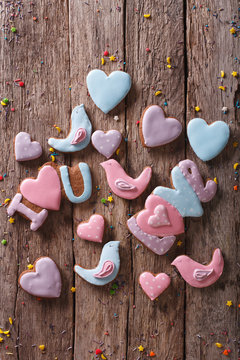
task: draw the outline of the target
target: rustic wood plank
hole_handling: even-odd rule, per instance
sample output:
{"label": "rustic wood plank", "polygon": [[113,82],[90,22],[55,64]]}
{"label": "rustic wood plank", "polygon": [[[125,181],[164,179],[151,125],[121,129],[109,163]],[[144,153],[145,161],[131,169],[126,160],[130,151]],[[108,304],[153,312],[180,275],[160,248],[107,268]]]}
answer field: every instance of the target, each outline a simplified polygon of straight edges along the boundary
{"label": "rustic wood plank", "polygon": [[[166,146],[149,150],[142,147],[136,123],[140,118],[145,107],[151,104],[160,104],[166,111],[167,115],[173,116],[180,120],[184,129],[184,38],[183,1],[127,1],[126,16],[126,68],[133,80],[133,88],[128,99],[127,116],[128,144],[128,171],[134,176],[138,175],[144,166],[153,165],[153,177],[147,191],[138,199],[130,204],[132,215],[143,208],[146,197],[158,185],[170,186],[170,169],[176,165],[179,161],[184,159],[184,131],[178,140]],[[184,282],[175,277],[173,269],[170,265],[171,260],[175,257],[176,249],[170,251],[168,256],[158,256],[147,249],[142,247],[135,249],[139,241],[133,238],[131,244],[133,262],[132,269],[131,288],[133,288],[130,299],[129,323],[128,332],[128,359],[137,359],[140,353],[136,347],[142,344],[148,353],[152,350],[157,354],[157,358],[166,359],[183,359],[184,303]],[[160,297],[158,302],[153,304],[143,292],[138,283],[138,277],[144,271],[150,271],[154,273],[165,272],[172,277],[172,284],[164,294]],[[171,57],[172,69],[167,68],[167,57]],[[162,94],[158,97],[154,96],[157,90],[161,90]],[[147,19],[142,16],[149,13],[151,17]],[[164,107],[165,100],[168,105]],[[150,48],[150,53],[145,49]],[[154,336],[155,332],[159,335]]]}
{"label": "rustic wood plank", "polygon": [[[115,204],[107,206],[102,205],[100,199],[108,197],[109,191],[104,170],[98,165],[105,160],[90,144],[86,149],[73,156],[73,164],[77,163],[81,160],[87,162],[91,168],[93,180],[93,195],[89,202],[76,206],[74,210],[74,232],[75,236],[74,247],[75,262],[86,268],[94,268],[97,264],[101,253],[102,245],[88,242],[81,239],[76,235],[76,228],[80,219],[87,220],[94,211],[104,216],[106,220],[106,228],[103,243],[113,240],[120,240],[121,269],[118,278],[119,288],[112,297],[109,292],[110,286],[100,288],[89,284],[76,275],[75,341],[75,358],[86,358],[90,356],[88,350],[94,356],[95,349],[100,347],[100,342],[104,343],[100,348],[107,354],[112,354],[113,359],[125,359],[127,346],[126,335],[127,331],[128,293],[128,278],[130,271],[130,247],[129,242],[125,240],[127,232],[125,224],[128,211],[128,202],[113,195]],[[87,94],[86,77],[89,71],[95,68],[103,69],[107,74],[124,66],[120,60],[124,59],[124,39],[123,35],[124,15],[124,1],[115,2],[108,0],[84,3],[77,1],[70,1],[70,42],[71,56],[70,60],[71,76],[71,101],[72,107],[84,103],[85,107],[93,126],[93,131],[100,129],[104,130],[119,129],[125,137],[125,124],[124,101],[107,116],[99,110]],[[111,55],[115,54],[118,61],[112,63],[106,57],[106,64],[102,67],[101,60],[104,50],[108,50]],[[126,154],[124,141],[120,153],[116,158],[124,167]],[[113,119],[114,115],[119,115],[119,122]],[[96,191],[96,186],[100,186],[100,190]],[[103,334],[108,330],[109,336]],[[112,231],[109,227],[114,226]]]}
{"label": "rustic wood plank", "polygon": [[[7,1],[2,4],[3,13],[1,14],[2,22],[9,27],[15,25],[18,32],[14,35],[9,29],[5,34],[8,40],[4,40],[4,34],[1,35],[1,96],[9,98],[15,110],[5,118],[5,112],[2,108],[0,127],[1,131],[2,156],[1,173],[7,172],[7,176],[1,186],[2,193],[1,202],[7,197],[13,197],[17,189],[19,182],[27,176],[36,176],[38,167],[49,160],[47,138],[56,134],[55,123],[64,128],[68,126],[70,106],[69,81],[68,20],[68,11],[67,2],[63,1],[53,4],[48,1],[42,0],[32,5],[28,4],[13,6]],[[72,206],[65,200],[60,212],[50,213],[48,218],[42,229],[35,233],[30,231],[29,227],[30,223],[16,214],[14,226],[8,223],[5,208],[0,212],[2,233],[8,231],[6,238],[8,242],[6,247],[1,245],[0,308],[0,326],[9,329],[8,317],[15,319],[11,331],[11,337],[6,339],[0,347],[0,357],[6,359],[10,357],[16,359],[42,359],[42,354],[38,347],[41,343],[46,346],[46,355],[50,360],[64,355],[64,359],[72,359],[72,350],[66,351],[72,344],[73,334],[72,330],[73,318],[73,297],[70,291],[73,277],[72,268],[73,264],[72,243]],[[63,285],[61,298],[56,300],[46,300],[38,301],[17,287],[18,276],[26,267],[28,262],[33,263],[36,258],[44,255],[48,255],[55,260],[61,270]],[[28,131],[32,137],[43,145],[44,153],[40,159],[23,164],[17,163],[14,158],[13,140],[18,131]],[[16,87],[12,81],[20,77],[25,83],[25,88]],[[10,24],[9,19],[11,13],[18,13],[18,6],[20,10],[19,16]],[[64,156],[60,156],[60,161],[64,162]],[[67,330],[65,334],[60,334],[63,330]],[[33,17],[37,17],[37,21],[33,21]],[[19,42],[15,40],[19,34]],[[15,355],[5,355],[9,352]],[[15,348],[18,343],[22,345]],[[23,14],[23,19],[19,18]]]}
{"label": "rustic wood plank", "polygon": [[[238,335],[238,327],[237,322],[239,287],[237,287],[236,276],[239,272],[237,264],[239,257],[237,244],[239,236],[239,194],[233,190],[233,186],[238,183],[234,178],[233,164],[239,160],[239,148],[233,149],[233,142],[239,139],[239,111],[235,108],[236,102],[239,97],[239,80],[231,76],[232,70],[239,71],[239,62],[233,59],[239,56],[239,41],[231,35],[229,31],[232,26],[231,21],[238,21],[238,1],[232,0],[227,2],[221,1],[211,1],[208,8],[199,1],[187,1],[187,47],[188,69],[188,100],[187,121],[197,116],[193,109],[198,105],[201,109],[200,116],[210,123],[217,120],[222,120],[229,124],[231,129],[231,137],[227,147],[220,156],[205,164],[198,159],[188,145],[187,150],[187,157],[196,161],[205,177],[217,177],[219,185],[216,198],[204,206],[205,213],[200,221],[194,222],[190,220],[187,225],[188,226],[186,248],[188,255],[200,262],[209,262],[214,248],[218,247],[222,250],[225,261],[224,273],[217,283],[207,289],[197,289],[186,286],[186,359],[219,359],[219,353],[226,349],[231,349],[231,358],[238,359],[236,339]],[[232,300],[234,306],[229,308],[225,305],[227,300]],[[223,106],[227,106],[229,110],[225,116],[221,110]],[[221,83],[220,73],[221,69],[226,73],[225,77]],[[224,348],[219,349],[213,344],[217,342],[222,343]],[[218,89],[220,84],[227,87],[225,93]]]}

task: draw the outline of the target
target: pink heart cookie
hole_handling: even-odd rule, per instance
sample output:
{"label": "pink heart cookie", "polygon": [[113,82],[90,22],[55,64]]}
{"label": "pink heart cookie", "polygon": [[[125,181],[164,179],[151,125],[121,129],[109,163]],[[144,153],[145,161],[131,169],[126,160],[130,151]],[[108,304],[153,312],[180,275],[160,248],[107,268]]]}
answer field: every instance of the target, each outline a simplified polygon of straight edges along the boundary
{"label": "pink heart cookie", "polygon": [[[184,224],[183,219],[181,215],[176,208],[166,201],[159,196],[155,195],[150,195],[146,200],[145,205],[145,209],[138,213],[136,218],[137,224],[144,232],[151,235],[162,236],[175,235],[180,234],[184,232]],[[158,212],[161,208],[160,217],[158,213],[156,218],[156,211]],[[163,223],[163,219],[165,219],[165,223]]]}
{"label": "pink heart cookie", "polygon": [[121,142],[122,138],[122,136],[120,132],[116,130],[111,130],[106,132],[99,130],[98,130],[93,133],[91,138],[93,146],[94,146],[99,153],[103,155],[108,159],[109,159],[118,148]]}
{"label": "pink heart cookie", "polygon": [[93,214],[87,222],[83,222],[78,225],[77,229],[77,233],[79,237],[85,240],[87,240],[95,242],[102,242],[103,235],[104,231],[104,217],[98,214]]}
{"label": "pink heart cookie", "polygon": [[140,135],[143,146],[150,147],[155,147],[163,145],[171,142],[177,138],[181,133],[182,129],[182,125],[177,119],[173,118],[169,118],[165,117],[164,111],[160,106],[156,105],[149,105],[144,111],[141,118],[140,123],[139,132],[140,130]]}
{"label": "pink heart cookie", "polygon": [[59,178],[57,172],[52,166],[48,165],[42,168],[39,172],[37,179],[26,179],[22,182],[20,186],[20,190],[23,196],[29,201],[33,204],[45,209],[54,210],[59,210],[60,206],[61,196],[61,187]]}
{"label": "pink heart cookie", "polygon": [[163,273],[158,273],[160,274],[155,275],[149,272],[144,272],[140,275],[139,280],[139,282],[143,290],[146,294],[152,301],[154,300],[162,293],[167,289],[171,282],[170,278],[167,274]]}
{"label": "pink heart cookie", "polygon": [[27,292],[32,295],[43,298],[56,298],[60,296],[61,290],[61,278],[59,270],[55,262],[51,258],[47,257],[41,257],[35,261],[33,266],[33,270],[27,270],[23,272],[20,276],[18,281],[20,286]]}
{"label": "pink heart cookie", "polygon": [[29,134],[25,132],[21,132],[16,135],[15,140],[15,157],[17,161],[26,161],[36,159],[40,157],[42,153],[42,148],[39,142],[35,141],[31,141],[31,138]]}

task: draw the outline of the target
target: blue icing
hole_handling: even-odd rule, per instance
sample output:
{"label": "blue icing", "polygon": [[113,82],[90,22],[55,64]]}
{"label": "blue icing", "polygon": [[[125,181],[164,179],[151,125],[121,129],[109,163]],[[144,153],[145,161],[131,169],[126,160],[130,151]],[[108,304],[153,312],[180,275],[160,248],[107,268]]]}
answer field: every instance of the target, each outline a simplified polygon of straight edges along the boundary
{"label": "blue icing", "polygon": [[223,150],[227,143],[229,138],[230,132],[228,125],[222,121],[218,121],[214,122],[209,126],[203,119],[199,118],[195,118],[190,121],[187,127],[187,133],[190,144],[192,148],[196,154],[201,160],[206,161],[210,160],[214,158]]}
{"label": "blue icing", "polygon": [[82,194],[78,197],[74,195],[71,185],[68,172],[68,167],[64,165],[60,167],[60,169],[61,177],[64,188],[64,190],[70,202],[75,203],[80,203],[84,202],[90,198],[91,197],[92,189],[92,184],[91,173],[89,167],[86,163],[79,163],[79,168],[83,178],[84,186],[84,190]]}
{"label": "blue icing", "polygon": [[[92,126],[90,121],[85,111],[83,103],[82,105],[75,107],[72,112],[71,117],[71,128],[70,132],[66,138],[65,139],[49,138],[48,140],[48,144],[58,151],[69,153],[79,151],[83,149],[89,144],[91,136],[92,130]],[[72,140],[73,140],[76,133],[76,131],[80,128],[84,128],[86,131],[86,136],[84,140],[76,144],[71,144]]]}
{"label": "blue icing", "polygon": [[175,189],[168,188],[160,186],[155,188],[153,192],[154,195],[157,195],[167,201],[175,207],[183,217],[191,216],[192,217],[198,217],[202,216],[203,212],[202,206],[200,201],[196,194],[185,178],[178,166],[173,168],[171,173],[173,185]]}
{"label": "blue icing", "polygon": [[[111,241],[106,244],[103,247],[99,263],[97,267],[89,270],[81,267],[79,265],[75,265],[74,270],[78,275],[88,282],[94,285],[102,286],[107,284],[114,280],[116,277],[119,271],[120,266],[119,247],[120,242],[118,241]],[[94,276],[95,274],[100,272],[103,267],[103,265],[105,261],[111,261],[114,265],[114,269],[112,273],[108,276],[102,278],[98,278]]]}
{"label": "blue icing", "polygon": [[89,93],[96,106],[102,110],[106,114],[121,102],[125,97],[129,91],[131,87],[131,80],[130,76],[126,73],[121,71],[114,71],[108,76],[101,70],[96,69],[89,72],[87,76],[87,85]]}

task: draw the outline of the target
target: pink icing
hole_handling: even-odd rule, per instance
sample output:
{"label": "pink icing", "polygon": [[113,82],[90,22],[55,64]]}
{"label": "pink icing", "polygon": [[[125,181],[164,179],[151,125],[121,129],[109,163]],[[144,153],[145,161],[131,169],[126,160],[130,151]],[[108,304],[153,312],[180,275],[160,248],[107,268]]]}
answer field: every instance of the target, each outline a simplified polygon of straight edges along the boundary
{"label": "pink icing", "polygon": [[98,130],[93,133],[91,140],[93,145],[97,150],[100,154],[104,155],[106,158],[110,158],[113,154],[118,148],[122,140],[122,136],[120,132],[116,130],[110,130],[106,132],[99,130]]}
{"label": "pink icing", "polygon": [[[119,163],[115,160],[111,159],[100,164],[106,171],[107,179],[108,183],[112,191],[117,195],[125,199],[134,199],[141,195],[146,188],[151,178],[152,172],[151,167],[146,167],[142,172],[138,178],[134,179],[127,175]],[[125,189],[126,186],[129,186],[129,190]],[[119,180],[121,180],[121,186],[119,186]],[[126,184],[123,190],[123,182]],[[116,184],[117,181],[117,186]]]}
{"label": "pink icing", "polygon": [[194,287],[201,288],[209,286],[216,282],[219,278],[223,272],[224,262],[220,249],[215,249],[213,254],[212,261],[207,265],[203,265],[193,260],[187,256],[183,255],[179,256],[170,264],[176,266],[181,275],[185,281]]}
{"label": "pink icing", "polygon": [[19,132],[15,138],[15,156],[17,161],[23,161],[32,160],[40,157],[42,153],[42,148],[39,142],[35,141],[31,141],[31,138],[29,134],[25,132]]}
{"label": "pink icing", "polygon": [[176,139],[180,134],[182,130],[182,125],[177,119],[173,118],[166,118],[163,110],[160,106],[156,105],[150,105],[145,111],[142,120],[142,131],[144,142],[147,147],[154,147],[163,145],[168,143]]}
{"label": "pink icing", "polygon": [[156,228],[157,227],[166,225],[170,225],[170,223],[167,210],[165,206],[163,205],[159,205],[155,207],[154,212],[155,215],[150,216],[148,220],[148,225],[149,225]]}
{"label": "pink icing", "polygon": [[87,134],[86,129],[82,128],[79,128],[76,132],[72,141],[71,140],[71,144],[75,145],[81,142],[85,139]]}
{"label": "pink icing", "polygon": [[127,222],[128,227],[132,234],[148,248],[152,251],[158,255],[163,255],[168,252],[168,251],[172,246],[177,238],[174,236],[168,236],[161,238],[146,233],[141,230],[137,224],[136,219],[135,217],[131,217]]}
{"label": "pink icing", "polygon": [[19,283],[22,288],[27,292],[32,295],[39,297],[46,298],[56,298],[60,296],[61,292],[61,278],[59,270],[56,264],[51,258],[47,257],[42,257],[35,261],[34,266],[34,270],[24,272],[20,275],[19,279]]}
{"label": "pink icing", "polygon": [[137,187],[129,183],[122,179],[118,179],[115,181],[115,185],[119,190],[126,191],[133,190]]}
{"label": "pink icing", "polygon": [[151,274],[153,273],[148,272],[144,272],[140,275],[139,280],[139,282],[143,290],[149,298],[153,301],[169,287],[171,281],[169,276],[168,275],[164,273],[160,273],[156,275]]}
{"label": "pink icing", "polygon": [[193,161],[187,159],[185,160],[180,162],[178,166],[186,179],[195,192],[199,198],[201,202],[207,202],[211,200],[215,195],[217,190],[217,184],[212,180],[208,180],[205,187],[202,178],[198,169],[196,165]]}
{"label": "pink icing", "polygon": [[33,204],[37,205],[42,208],[53,210],[59,210],[60,206],[61,196],[61,190],[60,181],[57,173],[55,169],[51,166],[47,165],[42,168],[39,172],[37,179],[26,179],[22,182],[20,186],[20,190],[23,196],[29,201]]}
{"label": "pink icing", "polygon": [[[156,195],[150,195],[146,200],[145,205],[145,209],[138,213],[136,219],[138,226],[146,233],[152,235],[160,236],[175,235],[180,234],[184,232],[184,224],[183,219],[181,215],[178,210],[165,200],[160,197]],[[169,226],[164,224],[157,227],[153,227],[149,222],[154,214],[155,210],[159,205],[163,205],[167,213],[170,224]]]}
{"label": "pink icing", "polygon": [[109,260],[104,262],[101,270],[97,273],[93,275],[94,277],[99,278],[105,278],[112,274],[114,270],[115,266],[113,262]]}
{"label": "pink icing", "polygon": [[104,220],[103,216],[97,214],[93,214],[95,215],[92,215],[88,221],[89,222],[83,222],[78,225],[77,229],[77,233],[79,237],[85,240],[87,240],[97,242],[102,242],[103,235],[104,231]]}

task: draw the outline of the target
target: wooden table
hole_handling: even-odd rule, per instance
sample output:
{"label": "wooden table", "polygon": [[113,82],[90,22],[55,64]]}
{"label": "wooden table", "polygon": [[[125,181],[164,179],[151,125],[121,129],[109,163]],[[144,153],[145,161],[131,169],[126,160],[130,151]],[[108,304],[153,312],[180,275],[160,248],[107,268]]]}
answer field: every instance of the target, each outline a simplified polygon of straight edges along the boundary
{"label": "wooden table", "polygon": [[[2,32],[1,37],[1,98],[7,97],[10,101],[9,111],[2,107],[0,124],[1,158],[0,172],[7,175],[1,183],[1,202],[14,195],[21,180],[29,176],[36,176],[38,167],[49,160],[47,138],[58,135],[54,123],[63,130],[61,138],[68,134],[71,110],[77,105],[84,103],[94,129],[119,129],[125,139],[116,158],[132,177],[136,177],[146,165],[153,165],[153,176],[147,191],[137,200],[129,202],[114,196],[114,203],[107,206],[101,203],[101,198],[107,198],[109,191],[104,171],[98,164],[105,159],[89,145],[84,151],[71,155],[58,154],[57,163],[72,166],[80,161],[86,161],[91,168],[93,179],[93,195],[87,203],[73,206],[67,201],[62,202],[61,212],[51,212],[41,231],[31,232],[28,221],[15,214],[15,225],[8,222],[5,206],[0,211],[2,237],[8,241],[6,246],[0,244],[0,325],[3,330],[11,329],[11,336],[1,335],[5,340],[0,345],[0,359],[35,360],[43,359],[80,360],[95,359],[95,349],[104,349],[107,359],[120,360],[149,359],[148,355],[151,350],[156,353],[155,359],[217,360],[228,357],[220,354],[230,348],[229,359],[238,359],[237,345],[238,337],[237,319],[239,312],[237,278],[239,274],[238,252],[240,203],[239,193],[232,188],[239,183],[235,179],[233,164],[239,161],[239,145],[234,148],[234,142],[239,140],[240,89],[239,80],[231,75],[232,71],[240,72],[239,61],[240,49],[238,31],[235,36],[230,33],[234,21],[239,25],[238,0],[191,1],[181,0],[121,0],[55,1],[47,0],[10,2],[6,0],[0,3]],[[126,225],[128,217],[143,208],[146,196],[158,185],[170,186],[170,172],[172,167],[185,158],[194,159],[204,177],[218,178],[218,197],[204,205],[204,214],[201,219],[186,218],[186,234],[178,239],[183,243],[173,248],[166,256],[154,255],[129,234]],[[91,286],[72,273],[75,262],[90,269],[97,264],[102,246],[79,239],[75,232],[80,219],[86,220],[95,211],[105,216],[108,224],[103,241],[120,240],[121,270],[115,284],[101,288]],[[132,88],[125,101],[107,115],[99,110],[88,95],[86,85],[86,74],[95,67],[108,72],[119,69],[127,71],[132,77]],[[221,155],[205,164],[195,156],[186,138],[186,123],[197,115],[210,122],[222,119],[230,125],[231,137],[228,145]],[[60,266],[63,283],[62,296],[56,300],[36,300],[19,288],[17,282],[19,274],[38,257],[45,255],[50,256]],[[141,146],[137,123],[144,108],[153,103],[163,106],[167,114],[178,118],[185,129],[178,140],[165,147],[149,150]],[[210,262],[212,250],[220,246],[225,260],[224,273],[218,282],[209,288],[201,289],[192,288],[183,281],[170,264],[176,256],[185,253],[201,263]],[[172,277],[172,284],[156,303],[151,302],[139,287],[138,276],[145,270],[153,272],[165,272]],[[18,131],[26,131],[43,145],[44,153],[40,159],[23,164],[15,162],[13,140]],[[105,50],[116,57],[116,63],[106,58],[106,64],[101,66],[101,58]],[[25,84],[25,88],[17,87],[13,81],[20,78]],[[45,355],[37,347],[42,344],[46,345]],[[171,70],[167,66],[167,57],[171,58]],[[11,33],[11,26],[16,26],[17,33]],[[233,306],[225,306],[228,300],[232,300]],[[143,353],[137,349],[141,345],[146,349]],[[222,112],[223,106],[228,108],[227,115]],[[225,71],[225,77],[221,79],[220,70]],[[215,342],[223,344],[221,349],[216,347]],[[227,87],[224,92],[218,88],[222,85]],[[154,96],[157,90],[163,91],[159,96]],[[196,113],[195,106],[200,106],[200,112]],[[71,287],[76,287],[75,294],[70,291]],[[13,318],[13,324],[9,325],[9,317]],[[143,14],[152,14],[146,19]],[[117,114],[119,121],[113,119]]]}

